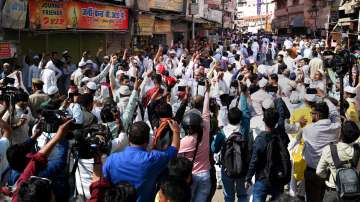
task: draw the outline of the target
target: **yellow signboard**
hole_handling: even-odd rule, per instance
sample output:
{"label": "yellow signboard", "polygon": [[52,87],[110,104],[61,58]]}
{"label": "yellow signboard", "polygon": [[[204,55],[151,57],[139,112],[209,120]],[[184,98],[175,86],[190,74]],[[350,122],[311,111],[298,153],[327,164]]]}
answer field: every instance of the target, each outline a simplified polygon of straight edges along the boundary
{"label": "yellow signboard", "polygon": [[155,20],[153,16],[141,15],[138,18],[139,31],[139,35],[151,35],[153,32],[154,26],[154,22]]}
{"label": "yellow signboard", "polygon": [[171,32],[171,22],[168,20],[156,20],[155,23],[154,28],[154,32],[156,33],[160,33]]}
{"label": "yellow signboard", "polygon": [[171,11],[179,12],[183,12],[184,10],[184,0],[149,0],[150,9],[155,9]]}

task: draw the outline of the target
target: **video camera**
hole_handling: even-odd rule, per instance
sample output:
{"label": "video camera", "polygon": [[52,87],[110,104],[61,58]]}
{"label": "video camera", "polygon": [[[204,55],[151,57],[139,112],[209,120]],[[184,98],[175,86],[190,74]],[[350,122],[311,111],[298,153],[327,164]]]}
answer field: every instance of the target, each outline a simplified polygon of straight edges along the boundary
{"label": "video camera", "polygon": [[41,117],[43,117],[44,121],[44,132],[49,133],[56,133],[60,125],[64,123],[66,119],[72,118],[66,111],[62,111],[57,109],[45,108],[43,108],[41,112]]}
{"label": "video camera", "polygon": [[74,135],[75,141],[75,143],[74,148],[77,153],[78,157],[81,159],[89,159],[93,158],[96,153],[100,151],[102,153],[109,154],[111,149],[111,135],[109,129],[104,125],[98,124],[94,124],[89,127],[82,129],[77,130]]}
{"label": "video camera", "polygon": [[23,93],[24,93],[24,91],[15,87],[9,86],[10,85],[14,85],[15,81],[15,79],[7,77],[3,78],[2,87],[0,87],[0,99],[1,101],[5,101],[8,105],[9,106],[14,106],[17,101],[18,99],[19,101],[19,95]]}
{"label": "video camera", "polygon": [[331,51],[325,51],[323,55],[324,55],[324,65],[326,68],[330,68],[335,72],[336,72],[338,76],[344,76],[350,69],[351,71],[352,66],[356,63],[356,59],[354,55],[349,52],[351,51],[347,50],[342,50],[341,52],[335,53]]}

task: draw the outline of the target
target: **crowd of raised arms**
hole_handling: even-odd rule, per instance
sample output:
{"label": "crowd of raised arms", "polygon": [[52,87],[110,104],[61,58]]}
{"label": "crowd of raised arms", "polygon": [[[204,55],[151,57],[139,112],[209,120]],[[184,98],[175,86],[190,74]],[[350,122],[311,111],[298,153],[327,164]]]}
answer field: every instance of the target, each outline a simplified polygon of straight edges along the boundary
{"label": "crowd of raised arms", "polygon": [[[360,55],[359,44],[341,43],[329,48],[325,40],[302,36],[281,37],[271,34],[243,34],[228,32],[216,44],[205,38],[199,38],[186,47],[183,41],[174,41],[169,47],[161,45],[143,50],[125,50],[107,55],[100,47],[96,55],[88,51],[83,52],[80,62],[74,63],[71,51],[44,53],[29,53],[15,61],[2,61],[0,88],[0,174],[1,180],[0,201],[27,202],[98,202],[211,202],[215,192],[220,193],[225,202],[302,201],[313,202],[360,201],[359,159],[360,155],[359,139],[360,85],[359,69]],[[344,99],[340,99],[340,78],[344,78]]]}

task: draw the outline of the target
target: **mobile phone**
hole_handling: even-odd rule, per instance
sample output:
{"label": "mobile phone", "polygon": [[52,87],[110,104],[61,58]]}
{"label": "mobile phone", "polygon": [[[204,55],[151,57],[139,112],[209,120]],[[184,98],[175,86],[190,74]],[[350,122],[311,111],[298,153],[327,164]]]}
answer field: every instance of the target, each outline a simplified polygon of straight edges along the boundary
{"label": "mobile phone", "polygon": [[186,89],[186,87],[184,86],[178,86],[178,91],[185,91]]}
{"label": "mobile phone", "polygon": [[315,88],[307,88],[306,90],[306,94],[317,94],[317,89]]}
{"label": "mobile phone", "polygon": [[135,77],[131,77],[130,80],[131,82],[135,82],[136,80],[136,78]]}

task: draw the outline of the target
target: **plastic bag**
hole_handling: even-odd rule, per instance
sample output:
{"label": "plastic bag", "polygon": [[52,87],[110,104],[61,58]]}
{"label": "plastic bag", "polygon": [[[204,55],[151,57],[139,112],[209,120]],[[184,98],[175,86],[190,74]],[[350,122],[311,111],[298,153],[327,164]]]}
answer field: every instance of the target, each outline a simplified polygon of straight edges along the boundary
{"label": "plastic bag", "polygon": [[306,163],[302,155],[303,153],[304,144],[303,139],[294,149],[292,152],[293,166],[294,171],[293,173],[295,180],[300,181],[304,179],[304,174],[306,167]]}

